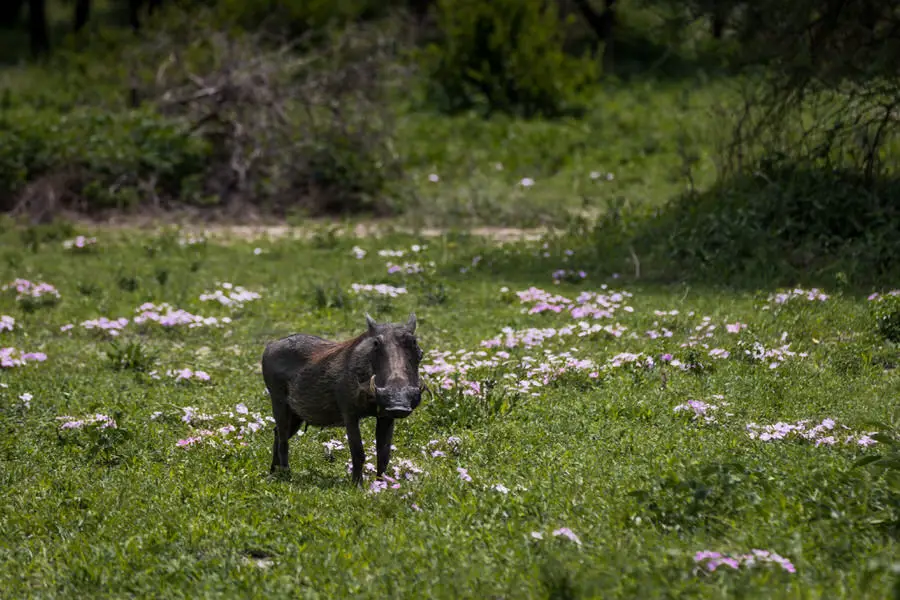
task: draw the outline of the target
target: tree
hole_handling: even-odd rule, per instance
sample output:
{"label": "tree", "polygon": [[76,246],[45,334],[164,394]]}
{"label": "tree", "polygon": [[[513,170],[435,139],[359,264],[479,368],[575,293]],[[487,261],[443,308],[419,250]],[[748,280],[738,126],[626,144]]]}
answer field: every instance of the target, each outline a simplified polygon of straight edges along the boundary
{"label": "tree", "polygon": [[740,7],[733,16],[733,27],[740,46],[738,58],[747,67],[759,69],[763,82],[745,102],[746,109],[739,122],[734,145],[738,166],[750,147],[764,155],[779,154],[793,160],[807,160],[827,168],[848,168],[872,180],[889,157],[882,150],[889,141],[900,133],[900,4],[878,0],[763,0]]}
{"label": "tree", "polygon": [[424,20],[428,12],[433,6],[435,4],[435,0],[407,0],[407,6],[419,22]]}
{"label": "tree", "polygon": [[[145,0],[129,0],[129,22],[132,28],[135,32],[139,31],[141,26],[140,21],[140,10],[145,1]],[[162,4],[162,0],[146,0],[148,16],[151,15],[157,10],[161,8]]]}
{"label": "tree", "polygon": [[86,25],[90,15],[91,4],[90,0],[76,0],[75,4],[74,27],[75,32],[79,31]]}
{"label": "tree", "polygon": [[596,12],[589,0],[572,0],[579,12],[594,32],[598,40],[604,44],[603,58],[604,68],[611,70],[613,63],[613,50],[616,25],[616,0],[605,0],[604,8],[601,13]]}
{"label": "tree", "polygon": [[5,0],[0,3],[0,27],[13,27],[18,24],[22,8],[25,4],[25,0]]}
{"label": "tree", "polygon": [[49,51],[49,40],[46,15],[46,4],[45,0],[29,0],[29,28],[31,49],[33,56],[38,56]]}

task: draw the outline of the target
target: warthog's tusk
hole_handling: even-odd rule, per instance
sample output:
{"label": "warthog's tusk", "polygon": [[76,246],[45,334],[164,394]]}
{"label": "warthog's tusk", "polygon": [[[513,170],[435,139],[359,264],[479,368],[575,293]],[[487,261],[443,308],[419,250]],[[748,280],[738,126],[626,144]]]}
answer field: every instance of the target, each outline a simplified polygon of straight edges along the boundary
{"label": "warthog's tusk", "polygon": [[369,386],[369,393],[373,396],[377,395],[376,394],[376,386],[375,381],[376,377],[377,376],[373,375],[370,379]]}

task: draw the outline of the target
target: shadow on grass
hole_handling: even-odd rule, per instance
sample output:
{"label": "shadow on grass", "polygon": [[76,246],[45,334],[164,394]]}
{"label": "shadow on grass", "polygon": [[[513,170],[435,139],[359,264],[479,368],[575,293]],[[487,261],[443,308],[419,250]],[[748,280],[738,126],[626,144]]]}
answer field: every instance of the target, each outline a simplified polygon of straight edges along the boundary
{"label": "shadow on grass", "polygon": [[[588,274],[584,289],[597,289],[601,283],[620,289],[637,284],[671,290],[687,284],[704,288],[746,292],[796,286],[838,291],[850,296],[866,296],[874,291],[899,287],[900,271],[900,179],[867,182],[853,173],[786,167],[780,167],[726,181],[705,192],[680,196],[661,209],[639,208],[629,214],[605,215],[592,227],[581,228],[558,240],[549,240],[547,250],[536,245],[526,252],[512,253],[496,248],[477,246],[470,237],[458,236],[457,245],[474,247],[473,254],[482,254],[480,267],[471,269],[471,258],[462,257],[443,271],[448,286],[484,275],[508,285],[536,286],[550,291],[554,287],[552,273],[558,269],[585,270]],[[637,256],[642,275],[636,279],[633,256]],[[576,249],[571,259],[563,261],[567,248]],[[618,272],[619,279],[608,278]]]}
{"label": "shadow on grass", "polygon": [[900,274],[900,214],[900,178],[867,181],[855,173],[780,165],[725,181],[706,192],[681,196],[642,222],[632,242],[650,258],[647,274],[658,281],[686,280],[741,289],[797,285],[841,288],[847,293],[867,294],[877,287],[897,285]]}
{"label": "shadow on grass", "polygon": [[313,467],[301,470],[293,470],[287,473],[281,472],[273,474],[266,473],[266,477],[276,482],[307,488],[315,487],[324,490],[345,487],[349,489],[352,485],[349,475],[345,477],[330,475]]}

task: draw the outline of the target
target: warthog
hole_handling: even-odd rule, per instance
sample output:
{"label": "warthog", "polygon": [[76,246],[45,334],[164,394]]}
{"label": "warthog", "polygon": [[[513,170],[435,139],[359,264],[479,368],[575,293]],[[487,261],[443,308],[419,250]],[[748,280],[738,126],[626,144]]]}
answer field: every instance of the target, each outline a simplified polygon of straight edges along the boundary
{"label": "warthog", "polygon": [[271,400],[276,425],[271,471],[288,470],[288,441],[303,424],[324,427],[345,426],[352,458],[352,476],[354,483],[361,484],[365,456],[359,426],[360,418],[372,416],[377,418],[376,429],[377,477],[383,475],[389,463],[395,419],[408,417],[422,400],[418,369],[423,353],[416,340],[416,317],[411,313],[406,324],[377,323],[366,313],[367,330],[357,337],[340,342],[329,341],[314,335],[297,334],[271,342],[266,346],[262,359],[262,372]]}

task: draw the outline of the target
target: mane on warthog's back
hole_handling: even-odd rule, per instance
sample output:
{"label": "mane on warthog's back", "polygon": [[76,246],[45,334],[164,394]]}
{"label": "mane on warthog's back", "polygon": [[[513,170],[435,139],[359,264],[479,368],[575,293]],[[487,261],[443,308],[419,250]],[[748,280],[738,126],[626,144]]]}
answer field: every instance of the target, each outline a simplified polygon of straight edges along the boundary
{"label": "mane on warthog's back", "polygon": [[364,340],[365,340],[369,332],[364,332],[355,337],[340,341],[332,341],[328,340],[328,344],[313,352],[309,358],[313,361],[318,362],[326,360],[338,354],[351,351]]}

